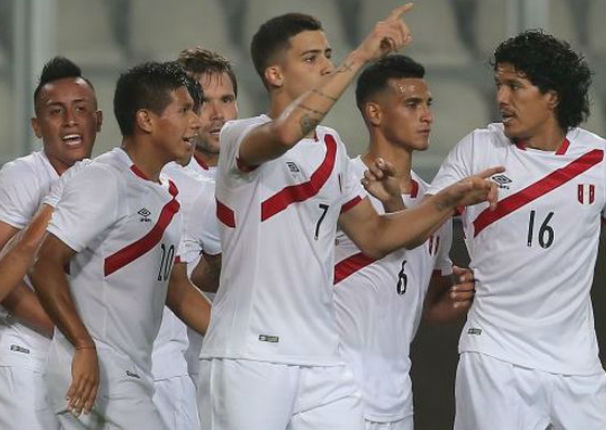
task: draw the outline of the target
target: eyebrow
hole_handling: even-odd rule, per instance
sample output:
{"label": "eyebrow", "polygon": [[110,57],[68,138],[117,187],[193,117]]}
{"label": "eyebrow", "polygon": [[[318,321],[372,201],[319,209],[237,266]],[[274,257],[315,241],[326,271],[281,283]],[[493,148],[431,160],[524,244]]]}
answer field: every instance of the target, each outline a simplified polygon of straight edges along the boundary
{"label": "eyebrow", "polygon": [[313,49],[307,50],[305,51],[300,54],[300,57],[310,54],[332,53],[332,48],[328,48],[324,49],[324,51],[321,49]]}

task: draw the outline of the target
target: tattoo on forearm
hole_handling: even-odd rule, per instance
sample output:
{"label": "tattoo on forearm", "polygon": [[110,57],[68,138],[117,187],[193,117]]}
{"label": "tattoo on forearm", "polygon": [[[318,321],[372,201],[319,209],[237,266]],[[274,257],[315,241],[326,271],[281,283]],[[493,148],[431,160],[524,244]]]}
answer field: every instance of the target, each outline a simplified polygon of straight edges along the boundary
{"label": "tattoo on forearm", "polygon": [[297,107],[312,113],[321,116],[319,117],[324,117],[324,116],[326,113],[327,112],[319,111],[309,107],[302,104],[298,104]]}
{"label": "tattoo on forearm", "polygon": [[352,71],[352,64],[347,62],[343,62],[335,71],[335,73],[339,73],[350,72]]}
{"label": "tattoo on forearm", "polygon": [[305,114],[301,117],[300,121],[300,125],[301,131],[304,136],[308,134],[311,131],[318,125],[320,121],[317,119],[310,116],[306,114]]}
{"label": "tattoo on forearm", "polygon": [[336,102],[338,99],[322,92],[321,90],[317,89],[313,89],[312,92],[330,100]]}

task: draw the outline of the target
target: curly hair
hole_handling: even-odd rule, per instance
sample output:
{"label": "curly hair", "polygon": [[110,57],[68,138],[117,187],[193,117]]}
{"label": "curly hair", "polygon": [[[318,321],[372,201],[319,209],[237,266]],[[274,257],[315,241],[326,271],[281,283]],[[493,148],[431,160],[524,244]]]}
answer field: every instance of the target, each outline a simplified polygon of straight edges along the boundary
{"label": "curly hair", "polygon": [[522,72],[531,83],[539,88],[543,94],[551,90],[557,93],[559,102],[556,111],[557,120],[560,126],[565,132],[583,122],[589,116],[589,101],[588,90],[591,83],[592,74],[583,56],[572,50],[569,44],[539,30],[528,30],[501,43],[495,50],[491,63],[496,71],[498,64],[507,63],[512,64],[517,72]]}

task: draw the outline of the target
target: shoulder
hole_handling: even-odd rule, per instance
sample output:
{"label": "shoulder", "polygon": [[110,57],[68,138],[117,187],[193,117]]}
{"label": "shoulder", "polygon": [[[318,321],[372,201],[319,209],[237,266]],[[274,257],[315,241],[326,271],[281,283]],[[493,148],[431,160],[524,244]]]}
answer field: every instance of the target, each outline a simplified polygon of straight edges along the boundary
{"label": "shoulder", "polygon": [[40,152],[35,152],[26,156],[18,158],[3,165],[0,171],[0,176],[4,182],[14,180],[19,181],[22,185],[23,181],[30,182],[37,182],[40,172],[44,167]]}
{"label": "shoulder", "polygon": [[506,147],[512,145],[512,143],[506,136],[504,132],[503,125],[499,123],[492,123],[484,128],[477,128],[467,135],[460,143],[472,146],[476,149],[480,149],[491,150],[491,148],[500,147]]}
{"label": "shoulder", "polygon": [[589,149],[599,149],[604,151],[606,143],[605,139],[596,134],[582,128],[577,127],[570,130],[567,134],[567,139],[571,142]]}
{"label": "shoulder", "polygon": [[266,115],[259,115],[259,116],[229,121],[225,123],[220,132],[220,139],[225,136],[229,136],[243,132],[252,128],[266,123],[272,120]]}

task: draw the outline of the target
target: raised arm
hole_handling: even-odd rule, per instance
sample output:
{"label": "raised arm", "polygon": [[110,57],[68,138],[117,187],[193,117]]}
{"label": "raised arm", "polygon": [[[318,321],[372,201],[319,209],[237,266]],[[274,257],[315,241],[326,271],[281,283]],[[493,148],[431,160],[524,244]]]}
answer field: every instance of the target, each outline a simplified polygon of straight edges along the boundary
{"label": "raised arm", "polygon": [[426,199],[417,207],[394,213],[379,216],[367,199],[340,215],[339,222],[342,229],[365,254],[373,258],[381,258],[390,252],[401,247],[414,248],[421,244],[448,218],[453,215],[454,208],[488,201],[493,208],[497,200],[497,189],[495,183],[486,179],[495,174],[502,172],[503,168],[497,167],[483,171],[477,175],[466,178]]}
{"label": "raised arm", "polygon": [[73,302],[68,281],[64,269],[76,252],[52,234],[48,234],[42,245],[32,271],[31,278],[37,293],[44,308],[57,327],[74,347],[74,356],[72,362],[72,381],[67,393],[68,409],[78,415],[84,410],[87,414],[92,408],[97,392],[99,381],[99,370],[95,344],[79,315]]}
{"label": "raised arm", "polygon": [[240,146],[238,157],[240,161],[249,167],[257,166],[265,162],[279,157],[291,148],[304,137],[313,131],[333,106],[354,78],[359,70],[368,62],[379,58],[391,52],[395,52],[411,42],[412,38],[410,30],[400,17],[414,6],[412,2],[394,9],[383,21],[378,22],[373,30],[361,44],[347,56],[345,60],[335,69],[322,85],[307,92],[289,105],[276,119],[258,127],[247,134]]}

